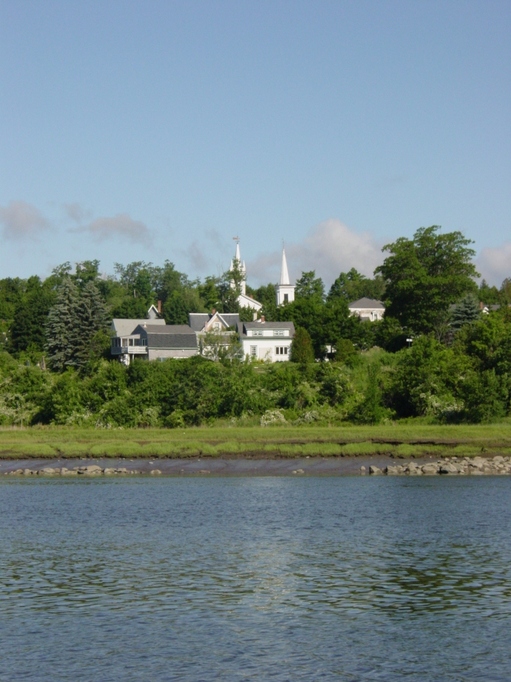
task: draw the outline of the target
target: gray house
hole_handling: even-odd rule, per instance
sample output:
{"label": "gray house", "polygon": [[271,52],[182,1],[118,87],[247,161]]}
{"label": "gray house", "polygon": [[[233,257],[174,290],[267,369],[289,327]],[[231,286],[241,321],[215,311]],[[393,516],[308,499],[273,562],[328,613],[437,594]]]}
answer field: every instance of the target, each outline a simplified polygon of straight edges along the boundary
{"label": "gray house", "polygon": [[140,347],[145,348],[147,359],[150,360],[172,358],[184,358],[193,356],[198,354],[197,335],[188,325],[154,325],[151,320],[145,323],[137,326],[133,335],[139,338]]}
{"label": "gray house", "polygon": [[150,360],[170,358],[182,358],[196,355],[198,351],[197,337],[194,331],[187,325],[166,325],[164,319],[158,318],[156,309],[152,305],[146,319],[134,319],[116,318],[112,320],[111,331],[111,355],[119,358],[124,364],[129,365],[134,357]]}

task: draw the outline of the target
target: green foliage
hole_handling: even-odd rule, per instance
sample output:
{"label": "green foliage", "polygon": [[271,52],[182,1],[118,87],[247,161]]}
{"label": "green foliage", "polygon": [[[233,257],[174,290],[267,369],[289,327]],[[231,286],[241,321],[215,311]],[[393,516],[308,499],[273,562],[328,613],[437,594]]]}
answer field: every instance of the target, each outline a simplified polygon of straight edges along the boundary
{"label": "green foliage", "polygon": [[415,339],[411,348],[400,351],[396,356],[397,363],[386,397],[389,404],[396,412],[399,417],[420,416],[428,415],[441,418],[445,418],[461,410],[460,389],[465,373],[471,369],[469,359],[442,345],[431,336],[423,336]]}
{"label": "green foliage", "polygon": [[345,363],[356,354],[356,350],[353,343],[350,339],[340,338],[335,344],[335,351],[334,358],[336,362],[340,362]]}
{"label": "green foliage", "polygon": [[453,308],[451,315],[451,327],[456,331],[465,325],[470,324],[478,320],[481,314],[478,299],[474,294],[467,294]]}
{"label": "green foliage", "polygon": [[316,302],[317,304],[324,302],[324,285],[321,278],[316,278],[315,271],[311,271],[307,272],[303,272],[301,276],[296,282],[295,295],[295,299],[304,299]]}
{"label": "green foliage", "polygon": [[361,274],[354,267],[346,273],[342,272],[333,283],[326,299],[330,301],[340,298],[349,303],[364,297],[377,300],[382,300],[385,290],[385,284],[382,276],[377,276],[373,279],[368,278]]}
{"label": "green foliage", "polygon": [[383,248],[391,254],[375,272],[382,275],[386,285],[386,296],[388,304],[386,314],[397,319],[403,327],[415,333],[428,333],[436,330],[447,320],[449,306],[459,300],[465,294],[477,291],[474,279],[478,274],[471,260],[476,253],[470,247],[471,241],[467,239],[459,232],[440,234],[438,225],[427,228],[420,228],[411,240],[403,237]]}
{"label": "green foliage", "polygon": [[24,294],[18,302],[10,327],[10,336],[8,344],[9,349],[15,356],[27,350],[43,351],[45,342],[45,324],[50,309],[55,302],[56,294],[53,288],[48,285],[48,281],[42,283],[38,277],[32,277],[27,280]]}
{"label": "green foliage", "polygon": [[382,392],[380,382],[381,371],[378,363],[374,362],[367,366],[367,384],[363,400],[354,409],[351,414],[351,418],[355,423],[370,424],[376,424],[380,423],[387,413],[382,403]]}
{"label": "green foliage", "polygon": [[509,401],[509,378],[496,375],[495,370],[487,370],[480,373],[472,372],[468,373],[462,384],[460,393],[464,403],[464,407],[459,416],[459,420],[471,423],[486,423],[495,421],[507,414]]}
{"label": "green foliage", "polygon": [[46,334],[46,350],[48,354],[48,364],[54,371],[61,372],[70,367],[85,368],[89,362],[96,360],[104,351],[104,336],[102,344],[97,334],[102,331],[106,331],[109,318],[105,305],[97,289],[92,281],[86,283],[81,292],[71,278],[66,278],[58,289],[56,302],[49,312],[45,328]]}
{"label": "green foliage", "polygon": [[290,361],[295,363],[306,364],[314,361],[314,352],[310,335],[307,330],[301,327],[297,327],[295,333],[291,346]]}

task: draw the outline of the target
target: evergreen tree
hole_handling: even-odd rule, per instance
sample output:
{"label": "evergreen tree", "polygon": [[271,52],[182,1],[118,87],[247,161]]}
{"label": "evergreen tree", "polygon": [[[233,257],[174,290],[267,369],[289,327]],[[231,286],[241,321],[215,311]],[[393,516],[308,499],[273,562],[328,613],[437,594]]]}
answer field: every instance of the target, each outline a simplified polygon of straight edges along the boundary
{"label": "evergreen tree", "polygon": [[481,314],[477,297],[469,293],[467,296],[463,297],[459,303],[454,308],[451,315],[451,326],[454,330],[458,330],[463,326],[478,320]]}
{"label": "evergreen tree", "polygon": [[93,281],[86,282],[78,302],[76,309],[74,325],[75,325],[75,334],[78,339],[75,357],[77,367],[84,367],[92,358],[93,352],[93,340],[99,332],[104,332],[108,329],[109,317],[106,307],[100,294]]}
{"label": "evergreen tree", "polygon": [[58,291],[55,305],[50,309],[46,326],[46,350],[48,354],[48,365],[55,371],[62,372],[68,367],[83,368],[91,358],[92,342],[97,333],[107,328],[108,318],[105,305],[98,290],[92,281],[85,284],[81,296],[76,284],[68,277],[63,282]]}
{"label": "evergreen tree", "polygon": [[17,308],[10,328],[9,351],[16,355],[27,350],[42,351],[45,343],[45,325],[50,308],[55,302],[55,291],[46,284],[47,280],[42,285],[38,277],[31,277],[27,283],[27,293]]}
{"label": "evergreen tree", "polygon": [[314,351],[310,335],[306,329],[298,327],[295,332],[294,338],[291,346],[290,361],[302,364],[310,363],[314,361]]}
{"label": "evergreen tree", "polygon": [[57,300],[49,312],[45,330],[46,334],[46,341],[45,348],[48,355],[48,363],[51,369],[60,372],[64,371],[66,367],[75,365],[78,340],[76,333],[76,316],[79,303],[79,295],[77,287],[70,277],[65,278],[57,291]]}

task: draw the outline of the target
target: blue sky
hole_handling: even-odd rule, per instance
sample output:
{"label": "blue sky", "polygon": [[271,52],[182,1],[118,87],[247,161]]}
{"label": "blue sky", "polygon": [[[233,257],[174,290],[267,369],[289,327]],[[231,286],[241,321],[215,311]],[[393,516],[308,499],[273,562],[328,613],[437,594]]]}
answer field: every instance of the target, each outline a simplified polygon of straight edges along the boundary
{"label": "blue sky", "polygon": [[64,0],[4,0],[0,5],[0,277],[47,276],[58,263],[98,258],[103,272],[113,273],[113,264],[142,260],[160,264],[167,259],[191,276],[217,275],[228,268],[237,234],[251,285],[277,280],[282,242],[286,244],[291,277],[313,269],[329,283],[342,271],[354,267],[368,275],[383,258],[381,246],[402,236],[411,237],[418,227],[439,224],[446,231],[459,230],[475,242],[479,271],[494,284],[511,274],[511,2],[494,0],[250,1],[91,0],[81,3]]}

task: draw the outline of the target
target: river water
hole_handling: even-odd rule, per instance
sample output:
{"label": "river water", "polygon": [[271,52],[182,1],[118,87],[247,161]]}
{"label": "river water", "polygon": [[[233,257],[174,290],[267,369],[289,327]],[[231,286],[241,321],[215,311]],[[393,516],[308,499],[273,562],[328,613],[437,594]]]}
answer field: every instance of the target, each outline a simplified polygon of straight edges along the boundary
{"label": "river water", "polygon": [[511,479],[507,477],[187,477],[76,480],[4,479],[0,482],[0,680],[89,681],[329,680],[506,681],[511,679]]}

